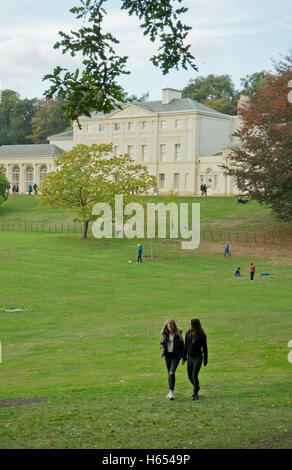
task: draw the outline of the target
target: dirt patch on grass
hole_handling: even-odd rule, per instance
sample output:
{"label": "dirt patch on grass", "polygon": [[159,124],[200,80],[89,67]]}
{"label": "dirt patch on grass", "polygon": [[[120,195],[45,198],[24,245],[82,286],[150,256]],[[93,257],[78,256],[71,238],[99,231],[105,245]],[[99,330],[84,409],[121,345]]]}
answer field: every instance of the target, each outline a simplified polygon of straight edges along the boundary
{"label": "dirt patch on grass", "polygon": [[[270,262],[277,265],[281,264],[288,265],[292,265],[292,250],[291,246],[260,245],[255,244],[251,245],[246,245],[242,244],[232,243],[230,246],[230,251],[234,258],[241,257],[249,257],[254,258],[258,257],[267,259]],[[194,252],[198,255],[207,254],[220,254],[224,255],[224,243],[201,241],[199,248]]]}
{"label": "dirt patch on grass", "polygon": [[269,449],[286,448],[290,448],[291,446],[292,432],[286,431],[288,432],[283,433],[283,432],[269,439],[256,442],[251,444],[250,448],[259,449]]}
{"label": "dirt patch on grass", "polygon": [[8,399],[0,400],[0,408],[12,407],[21,406],[29,406],[33,404],[42,402],[47,400],[47,398],[41,397],[43,398],[38,398],[34,397],[36,398],[30,398]]}

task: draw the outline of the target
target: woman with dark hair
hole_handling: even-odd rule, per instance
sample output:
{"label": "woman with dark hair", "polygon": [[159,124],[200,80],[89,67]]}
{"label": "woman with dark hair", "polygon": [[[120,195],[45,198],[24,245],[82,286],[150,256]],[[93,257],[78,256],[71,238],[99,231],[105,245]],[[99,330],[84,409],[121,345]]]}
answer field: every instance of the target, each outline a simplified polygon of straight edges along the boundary
{"label": "woman with dark hair", "polygon": [[169,318],[165,324],[161,332],[160,348],[163,350],[161,356],[165,358],[166,367],[168,372],[169,394],[165,397],[171,399],[169,400],[174,400],[175,376],[175,372],[184,352],[184,344],[182,334],[182,330],[178,328],[175,321]]}
{"label": "woman with dark hair", "polygon": [[186,333],[184,350],[182,364],[183,366],[187,359],[187,369],[188,377],[193,386],[193,391],[192,400],[199,400],[198,392],[200,388],[199,383],[198,375],[203,361],[205,367],[208,361],[208,357],[207,338],[205,333],[198,318],[194,318],[189,321],[189,328]]}

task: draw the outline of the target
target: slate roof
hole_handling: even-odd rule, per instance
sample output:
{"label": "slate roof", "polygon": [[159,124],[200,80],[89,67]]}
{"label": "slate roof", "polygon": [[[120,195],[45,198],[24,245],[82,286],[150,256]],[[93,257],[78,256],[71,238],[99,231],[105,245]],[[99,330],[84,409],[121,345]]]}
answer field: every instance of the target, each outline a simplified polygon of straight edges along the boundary
{"label": "slate roof", "polygon": [[33,144],[31,145],[6,145],[0,146],[0,158],[29,158],[34,157],[41,158],[50,157],[54,157],[65,152],[62,149],[53,144]]}
{"label": "slate roof", "polygon": [[183,98],[181,99],[175,99],[171,100],[169,104],[162,104],[162,101],[142,102],[138,102],[132,104],[146,110],[157,113],[166,112],[190,111],[205,112],[222,115],[223,114],[206,106],[190,98]]}
{"label": "slate roof", "polygon": [[47,139],[52,140],[72,140],[73,138],[73,129],[71,129],[71,130],[54,135],[47,137]]}
{"label": "slate roof", "polygon": [[[190,111],[197,112],[204,112],[211,113],[215,115],[224,116],[229,116],[229,115],[221,113],[206,106],[190,98],[175,99],[176,98],[171,100],[168,104],[162,104],[162,101],[137,102],[125,103],[121,103],[121,107],[123,108],[128,105],[133,105],[142,109],[149,112],[156,113],[162,113]],[[93,112],[91,116],[102,116],[105,114],[101,112]]]}

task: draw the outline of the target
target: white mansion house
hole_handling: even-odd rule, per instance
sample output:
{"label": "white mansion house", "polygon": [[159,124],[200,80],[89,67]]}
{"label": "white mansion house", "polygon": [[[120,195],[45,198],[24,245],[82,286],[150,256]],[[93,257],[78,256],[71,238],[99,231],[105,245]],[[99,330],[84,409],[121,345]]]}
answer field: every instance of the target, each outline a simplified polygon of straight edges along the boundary
{"label": "white mansion house", "polygon": [[107,115],[100,113],[93,113],[91,118],[80,117],[81,131],[75,122],[72,131],[48,137],[49,144],[33,145],[9,145],[0,147],[0,168],[4,171],[12,185],[17,186],[22,194],[27,192],[29,184],[40,183],[47,173],[53,170],[55,157],[81,143],[88,145],[95,143],[112,143],[115,155],[127,153],[135,160],[147,166],[150,173],[156,176],[160,194],[172,190],[176,191],[180,194],[191,195],[200,194],[200,185],[206,183],[209,195],[229,195],[237,193],[231,177],[227,176],[221,166],[227,162],[230,149],[239,143],[231,136],[240,124],[239,117],[220,113],[189,98],[183,98],[180,91],[168,88],[162,90],[162,101],[157,101],[128,103]]}

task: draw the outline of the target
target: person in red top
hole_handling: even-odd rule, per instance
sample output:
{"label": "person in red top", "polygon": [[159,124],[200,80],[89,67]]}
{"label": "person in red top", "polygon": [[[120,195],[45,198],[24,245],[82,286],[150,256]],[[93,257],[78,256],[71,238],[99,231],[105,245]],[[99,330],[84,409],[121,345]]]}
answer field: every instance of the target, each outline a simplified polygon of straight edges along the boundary
{"label": "person in red top", "polygon": [[252,262],[250,265],[250,270],[251,282],[254,282],[255,268],[255,266]]}

